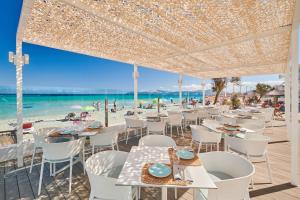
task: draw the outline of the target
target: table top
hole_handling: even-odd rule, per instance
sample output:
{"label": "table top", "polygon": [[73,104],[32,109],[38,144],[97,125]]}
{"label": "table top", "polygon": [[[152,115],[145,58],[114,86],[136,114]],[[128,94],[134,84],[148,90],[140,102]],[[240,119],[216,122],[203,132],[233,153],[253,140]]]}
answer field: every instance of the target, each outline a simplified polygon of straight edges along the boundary
{"label": "table top", "polygon": [[115,185],[124,186],[134,186],[157,187],[173,187],[192,188],[215,189],[217,188],[205,169],[204,166],[184,166],[184,170],[188,172],[193,181],[194,182],[186,186],[178,185],[162,185],[146,184],[141,181],[142,167],[147,163],[159,163],[170,164],[170,160],[168,152],[168,147],[154,147],[138,146],[134,146],[131,150],[126,161],[117,181]]}
{"label": "table top", "polygon": [[[213,120],[203,120],[205,121],[201,124],[211,130],[219,133],[224,133],[225,135],[225,132],[219,129],[218,128],[218,127],[222,127],[223,125],[223,124],[217,121]],[[254,133],[255,131],[253,130],[241,127],[242,128],[245,130],[245,133]]]}

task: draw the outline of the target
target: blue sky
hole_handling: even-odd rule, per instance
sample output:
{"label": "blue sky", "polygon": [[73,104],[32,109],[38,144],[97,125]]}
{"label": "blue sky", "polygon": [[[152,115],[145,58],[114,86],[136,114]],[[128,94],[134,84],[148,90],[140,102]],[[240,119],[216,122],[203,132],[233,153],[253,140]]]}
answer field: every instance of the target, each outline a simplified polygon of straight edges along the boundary
{"label": "blue sky", "polygon": [[[93,88],[108,89],[129,90],[133,89],[132,73],[133,67],[132,65],[87,56],[28,44],[23,44],[23,52],[30,55],[30,64],[25,66],[23,72],[24,87],[43,87],[47,88],[51,87],[78,88]],[[22,0],[8,0],[1,2],[0,13],[0,25],[1,29],[0,34],[0,86],[15,86],[15,69],[13,65],[8,62],[8,51],[15,51],[15,43],[16,31],[21,8]],[[140,68],[139,90],[155,90],[159,89],[168,90],[175,90],[178,78],[178,74],[153,70],[146,68]],[[278,81],[278,75],[272,75],[268,76],[263,76],[241,77],[244,82],[268,81]],[[192,88],[200,83],[200,79],[184,76],[184,84],[186,89]]]}

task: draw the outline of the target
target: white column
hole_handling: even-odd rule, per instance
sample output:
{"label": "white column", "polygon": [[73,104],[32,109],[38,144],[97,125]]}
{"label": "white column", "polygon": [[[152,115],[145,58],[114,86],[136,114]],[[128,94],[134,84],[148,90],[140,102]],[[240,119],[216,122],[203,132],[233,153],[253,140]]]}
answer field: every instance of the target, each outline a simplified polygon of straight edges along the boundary
{"label": "white column", "polygon": [[290,71],[291,67],[290,66],[290,61],[289,63],[286,70],[285,77],[285,119],[287,127],[287,137],[290,141],[291,136],[290,133],[291,120],[290,122],[291,116],[291,88],[290,81],[291,77]]}
{"label": "white column", "polygon": [[178,84],[179,96],[179,105],[182,106],[182,88],[183,78],[182,74],[179,74]]}
{"label": "white column", "polygon": [[17,161],[18,167],[22,167],[23,165],[23,77],[22,70],[23,66],[22,47],[22,42],[17,41],[16,48],[15,64],[16,66],[16,90],[17,110]]}
{"label": "white column", "polygon": [[205,86],[206,86],[205,82],[203,82],[201,83],[202,91],[202,96],[203,100],[202,101],[202,105],[205,106]]}
{"label": "white column", "polygon": [[300,133],[298,121],[299,105],[299,48],[299,35],[298,35],[300,20],[300,2],[296,0],[296,6],[295,11],[292,28],[291,39],[291,49],[290,47],[291,53],[291,125],[290,129],[291,139],[291,184],[297,186],[300,184],[299,165],[300,167],[299,159],[300,155],[299,152],[300,146],[299,135]]}
{"label": "white column", "polygon": [[134,84],[134,109],[135,115],[137,115],[138,101],[138,79],[139,75],[138,71],[138,67],[135,63],[134,66],[134,70],[133,74]]}

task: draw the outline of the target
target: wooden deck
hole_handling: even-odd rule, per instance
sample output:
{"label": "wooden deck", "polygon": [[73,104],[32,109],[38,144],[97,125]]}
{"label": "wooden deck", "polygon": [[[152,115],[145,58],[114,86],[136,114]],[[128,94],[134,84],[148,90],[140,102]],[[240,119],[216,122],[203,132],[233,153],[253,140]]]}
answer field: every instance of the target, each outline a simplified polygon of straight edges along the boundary
{"label": "wooden deck", "polygon": [[[81,164],[76,164],[73,171],[73,178],[72,193],[68,195],[68,183],[67,178],[69,173],[68,170],[59,174],[55,177],[49,177],[49,164],[45,168],[42,189],[42,193],[39,197],[37,194],[40,165],[35,166],[31,175],[29,172],[29,167],[21,170],[16,170],[16,161],[8,161],[10,162],[0,163],[0,200],[9,199],[88,199],[90,188],[88,178],[83,173]],[[300,187],[294,187],[289,183],[290,177],[290,144],[287,140],[285,127],[276,127],[273,134],[268,128],[265,135],[269,135],[272,139],[272,141],[269,145],[269,154],[273,178],[273,184],[268,183],[268,177],[265,163],[256,163],[256,171],[254,179],[255,183],[254,189],[251,190],[250,194],[252,198],[250,199],[258,200],[262,199],[271,200],[293,200],[300,199]],[[142,190],[142,199],[160,199],[160,189],[146,188]],[[192,200],[193,190],[179,190],[179,199],[184,200]],[[138,139],[132,138],[127,146],[124,142],[120,142],[120,149],[124,151],[129,151],[132,145],[137,145]],[[178,145],[187,145],[190,141],[190,133],[186,132],[186,139],[175,137],[176,141]],[[173,190],[168,190],[169,199],[174,199],[174,194]],[[27,157],[24,161],[25,166],[29,166],[31,159]],[[37,158],[34,162],[39,162],[41,158]]]}

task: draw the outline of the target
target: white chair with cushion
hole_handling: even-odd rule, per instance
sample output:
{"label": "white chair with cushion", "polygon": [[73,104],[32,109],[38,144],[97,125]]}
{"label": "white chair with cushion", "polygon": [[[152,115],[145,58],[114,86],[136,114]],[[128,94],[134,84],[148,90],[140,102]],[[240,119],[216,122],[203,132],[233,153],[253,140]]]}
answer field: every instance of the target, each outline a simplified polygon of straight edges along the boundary
{"label": "white chair with cushion", "polygon": [[32,172],[33,162],[34,162],[35,154],[37,150],[42,150],[42,147],[45,142],[45,137],[59,129],[55,127],[50,127],[48,128],[44,128],[40,129],[36,132],[33,132],[34,143],[34,147],[32,157],[30,169],[30,173]]}
{"label": "white chair with cushion", "polygon": [[133,117],[125,117],[126,127],[126,145],[128,142],[129,133],[133,130],[136,135],[140,130],[140,137],[142,137],[143,129],[144,127],[145,129],[145,124],[143,120]]}
{"label": "white chair with cushion", "polygon": [[[270,141],[270,138],[260,134],[250,133],[246,135],[244,139],[225,135],[225,144],[226,142],[228,148],[224,147],[229,150],[237,153],[246,157],[251,161],[252,158],[263,158],[267,165],[267,168],[270,182],[272,183],[272,178],[267,149],[268,142]],[[252,188],[253,186],[253,180],[252,182]]]}
{"label": "white chair with cushion", "polygon": [[170,126],[170,130],[171,136],[172,137],[173,126],[177,128],[177,132],[179,136],[179,127],[181,130],[182,137],[184,137],[184,135],[182,125],[182,114],[179,112],[176,113],[172,112],[168,112],[168,125]]}
{"label": "white chair with cushion", "polygon": [[117,151],[103,151],[105,152],[100,152],[93,155],[87,159],[86,164],[86,169],[88,176],[91,188],[89,200],[97,199],[126,200],[130,200],[134,198],[135,193],[130,186],[117,186],[115,185],[119,175],[127,158],[128,154],[127,152]]}
{"label": "white chair with cushion", "polygon": [[217,151],[219,151],[219,145],[221,141],[222,135],[222,134],[209,130],[207,127],[195,125],[191,125],[192,137],[192,145],[194,142],[198,143],[198,153],[199,153],[201,149],[201,145],[204,144],[206,145],[206,152],[207,150],[207,144],[210,144],[211,146],[211,151],[212,149],[212,145],[215,144],[217,145]]}
{"label": "white chair with cushion", "polygon": [[149,135],[142,137],[139,141],[139,146],[151,146],[168,147],[176,147],[176,143],[171,137],[162,135]]}
{"label": "white chair with cushion", "polygon": [[148,121],[146,122],[147,128],[147,135],[149,135],[151,133],[158,134],[156,133],[165,135],[165,133],[166,121],[162,120],[160,121]]}
{"label": "white chair with cushion", "polygon": [[248,187],[252,177],[255,171],[255,169],[252,163],[240,156],[232,154],[227,152],[215,152],[201,153],[200,156],[203,165],[207,171],[217,187],[217,189],[207,190],[203,189],[199,190],[195,190],[196,194],[197,200],[236,200],[249,199],[249,194]]}
{"label": "white chair with cushion", "polygon": [[[44,169],[44,165],[47,161],[50,165],[50,174],[56,174],[55,170],[55,164],[58,163],[69,162],[70,164],[69,186],[69,194],[71,191],[72,179],[72,175],[73,161],[75,157],[81,153],[83,152],[83,156],[82,160],[84,161],[84,155],[83,151],[85,139],[83,138],[80,139],[74,140],[66,142],[56,143],[44,143],[43,146],[43,154],[41,166],[40,177],[39,182],[38,195],[40,195],[43,175]],[[51,171],[51,167],[54,163],[54,169],[52,170]],[[85,164],[83,164],[84,169],[85,168]]]}

